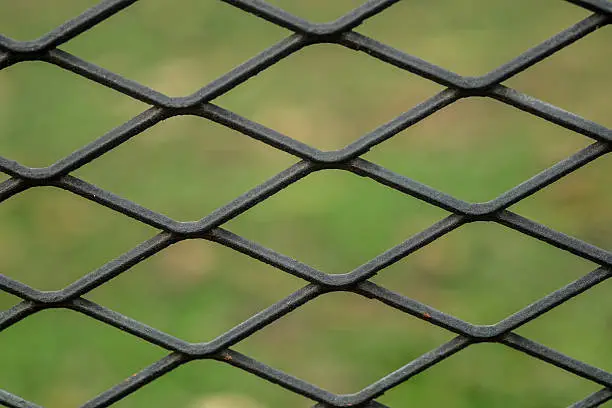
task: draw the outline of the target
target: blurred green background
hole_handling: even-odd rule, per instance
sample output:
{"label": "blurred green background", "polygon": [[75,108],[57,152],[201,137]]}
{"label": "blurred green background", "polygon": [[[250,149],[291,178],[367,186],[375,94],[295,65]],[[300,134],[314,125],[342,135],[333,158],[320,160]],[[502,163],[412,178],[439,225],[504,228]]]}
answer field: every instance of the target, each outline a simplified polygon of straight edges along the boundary
{"label": "blurred green background", "polygon": [[[338,149],[443,89],[436,84],[337,45],[317,45],[303,49],[214,102],[321,149]],[[591,140],[490,99],[472,98],[458,102],[370,151],[365,158],[468,201],[487,201],[588,144]],[[173,96],[187,95],[290,33],[216,0],[143,0],[61,47],[71,53]],[[195,220],[296,162],[296,158],[200,118],[180,117],[161,123],[74,173],[87,181],[180,220]],[[444,211],[347,172],[329,171],[311,175],[224,226],[230,230],[330,273],[345,273],[447,215]],[[495,224],[468,224],[379,274],[373,281],[474,323],[491,324],[594,269],[596,265]],[[216,244],[190,240],[173,246],[85,296],[115,310],[190,341],[208,341],[305,284],[300,280]],[[322,296],[234,347],[238,350],[336,393],[352,393],[453,337],[450,333],[358,295],[339,293]],[[470,1],[404,0],[356,30],[463,75],[482,75],[590,13],[559,0]],[[50,408],[75,407],[165,355],[165,351],[72,311],[48,309],[4,331],[0,337],[0,387]],[[45,186],[15,196],[0,206],[0,272],[43,290],[59,289],[157,233],[154,229],[64,191]],[[27,61],[0,71],[0,154],[31,166],[47,166],[147,108],[144,104],[48,64]],[[477,344],[379,398],[392,407],[564,407],[598,389],[596,385],[500,345]],[[508,81],[507,85],[610,127],[612,31],[608,26]],[[309,407],[312,402],[224,364],[206,360],[184,366],[118,403],[118,407],[240,408]],[[612,249],[612,160],[604,157],[511,208],[518,213],[607,249]],[[523,335],[604,369],[612,370],[612,299],[607,282],[518,330]],[[0,32],[18,39],[34,39],[95,3],[82,0],[0,2]],[[314,21],[329,21],[360,4],[359,0],[273,0],[269,2]],[[0,292],[0,309],[10,308],[20,300]]]}

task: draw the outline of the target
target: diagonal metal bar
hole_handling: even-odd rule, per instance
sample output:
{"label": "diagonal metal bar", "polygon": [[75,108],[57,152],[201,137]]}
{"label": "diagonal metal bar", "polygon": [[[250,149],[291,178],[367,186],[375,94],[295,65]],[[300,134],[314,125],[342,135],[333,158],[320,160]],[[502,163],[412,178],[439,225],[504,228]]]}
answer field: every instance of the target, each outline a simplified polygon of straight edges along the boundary
{"label": "diagonal metal bar", "polygon": [[509,211],[505,210],[497,214],[496,222],[511,228],[550,244],[558,248],[565,250],[581,257],[599,264],[603,266],[612,267],[612,253],[588,243],[554,230]]}
{"label": "diagonal metal bar", "polygon": [[514,76],[559,51],[565,48],[591,33],[607,24],[607,17],[595,14],[590,16],[534,47],[507,63],[490,72],[479,79],[486,86],[500,83]]}
{"label": "diagonal metal bar", "polygon": [[138,0],[104,0],[96,5],[88,9],[78,16],[66,22],[50,32],[35,40],[31,41],[16,41],[0,34],[0,48],[17,53],[27,53],[40,52],[46,49],[54,48],[66,42],[122,10],[136,2]]}
{"label": "diagonal metal bar", "polygon": [[275,24],[290,30],[312,37],[331,36],[355,28],[364,22],[368,18],[378,14],[399,1],[400,0],[369,0],[362,5],[350,11],[332,22],[326,23],[313,23],[296,16],[280,8],[261,0],[221,0]]}
{"label": "diagonal metal bar", "polygon": [[439,363],[467,347],[473,342],[470,339],[459,336],[432,351],[427,353],[415,360],[364,389],[355,395],[355,402],[359,403],[367,401],[382,395],[386,391],[406,381],[414,376]]}
{"label": "diagonal metal bar", "polygon": [[574,4],[589,10],[596,12],[607,14],[608,16],[612,15],[612,2],[605,0],[565,0]]}
{"label": "diagonal metal bar", "polygon": [[514,333],[509,333],[500,340],[501,343],[556,366],[581,377],[608,387],[612,387],[612,373],[603,370],[565,355],[559,352]]}
{"label": "diagonal metal bar", "polygon": [[166,349],[170,351],[178,352],[182,354],[189,355],[191,350],[191,344],[183,340],[140,322],[88,300],[83,298],[78,298],[67,302],[64,307],[74,310],[78,312],[131,334],[150,343]]}
{"label": "diagonal metal bar", "polygon": [[70,72],[74,73],[145,103],[160,107],[170,108],[174,107],[174,99],[169,97],[162,93],[139,83],[98,66],[60,49],[55,49],[48,51],[40,60],[50,63]]}
{"label": "diagonal metal bar", "polygon": [[605,388],[592,394],[586,398],[574,404],[570,408],[592,408],[600,406],[609,401],[612,400],[612,389],[608,388]]}
{"label": "diagonal metal bar", "polygon": [[189,358],[182,354],[177,353],[173,353],[154,363],[137,373],[126,379],[121,383],[82,405],[81,408],[105,408],[122,399],[158,378],[170,372],[189,361]]}
{"label": "diagonal metal bar", "polygon": [[302,395],[319,402],[325,402],[334,406],[339,406],[335,403],[342,398],[317,386],[276,369],[233,350],[228,350],[219,354],[218,360],[256,375],[261,378],[273,383],[277,384],[284,388]]}
{"label": "diagonal metal bar", "polygon": [[516,313],[502,320],[494,326],[497,335],[511,331],[537,318],[547,312],[612,277],[612,270],[604,268],[599,268],[558,290],[535,302]]}
{"label": "diagonal metal bar", "polygon": [[31,185],[26,181],[22,179],[16,178],[11,178],[0,183],[0,203],[19,193],[28,189]]}
{"label": "diagonal metal bar", "polygon": [[37,312],[42,308],[35,303],[30,301],[26,301],[18,304],[7,310],[0,312],[0,332],[6,329],[16,323]]}
{"label": "diagonal metal bar", "polygon": [[38,183],[51,180],[61,175],[75,170],[116,147],[153,126],[168,117],[167,113],[163,110],[159,108],[150,108],[123,124],[113,129],[101,137],[50,166],[43,168],[31,168],[0,156],[0,170],[14,177]]}
{"label": "diagonal metal bar", "polygon": [[493,85],[498,84],[514,76],[540,61],[552,55],[556,52],[568,46],[609,23],[608,17],[600,15],[592,15],[550,38],[503,65],[480,77],[468,77],[460,75],[414,56],[410,55],[359,33],[351,32],[344,33],[338,43],[356,51],[362,51],[373,57],[443,85],[469,91],[484,90]]}
{"label": "diagonal metal bar", "polygon": [[533,114],[565,128],[579,133],[591,138],[608,143],[612,142],[612,130],[606,127],[591,121],[584,119],[577,115],[512,89],[501,85],[497,85],[489,91],[488,96],[508,104],[526,112]]}
{"label": "diagonal metal bar", "polygon": [[23,399],[4,390],[0,389],[0,404],[10,408],[42,408],[41,406]]}

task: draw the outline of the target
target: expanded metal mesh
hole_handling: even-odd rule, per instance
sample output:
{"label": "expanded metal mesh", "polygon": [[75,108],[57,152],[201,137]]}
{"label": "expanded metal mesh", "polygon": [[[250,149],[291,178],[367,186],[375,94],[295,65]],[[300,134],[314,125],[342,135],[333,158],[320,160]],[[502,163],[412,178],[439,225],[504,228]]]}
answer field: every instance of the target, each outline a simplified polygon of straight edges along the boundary
{"label": "expanded metal mesh", "polygon": [[[34,41],[21,42],[0,35],[0,70],[22,61],[37,60],[53,64],[153,106],[89,144],[46,168],[31,168],[0,156],[0,170],[13,177],[0,184],[0,201],[38,186],[57,186],[160,230],[159,234],[59,291],[41,291],[0,274],[0,289],[22,298],[22,302],[0,314],[1,331],[46,308],[72,309],[168,350],[170,354],[81,406],[90,408],[107,407],[183,364],[200,359],[215,359],[246,371],[313,400],[317,407],[385,407],[375,398],[470,345],[481,342],[498,342],[603,386],[601,390],[572,405],[580,408],[596,407],[612,399],[612,373],[579,361],[512,332],[517,328],[600,283],[612,276],[612,253],[549,228],[507,210],[512,205],[612,150],[612,130],[500,84],[549,56],[612,22],[612,3],[605,0],[565,0],[592,11],[593,14],[482,77],[463,77],[353,31],[366,19],[382,12],[400,0],[371,0],[331,23],[314,24],[259,0],[222,0],[294,33],[189,96],[174,99],[56,48],[132,4],[137,0],[106,0]],[[209,102],[300,49],[318,43],[333,43],[358,51],[445,86],[446,89],[342,149],[324,152],[240,116]],[[467,203],[359,157],[373,147],[458,100],[475,96],[492,98],[593,139],[594,143],[487,203]],[[180,115],[195,115],[216,122],[302,159],[292,166],[196,222],[177,222],[69,174],[165,119]],[[221,228],[223,224],[309,174],[329,169],[341,169],[363,176],[453,213],[449,216],[347,274],[329,275]],[[495,222],[597,263],[600,267],[572,283],[543,298],[494,325],[474,325],[389,290],[368,280],[380,271],[467,222]],[[191,343],[167,334],[81,297],[173,243],[189,239],[202,239],[217,242],[309,282],[306,286],[209,342]],[[378,300],[391,307],[455,333],[455,338],[354,394],[337,395],[232,350],[232,346],[325,292],[347,291]],[[15,395],[0,389],[0,404],[10,407],[39,407]]]}

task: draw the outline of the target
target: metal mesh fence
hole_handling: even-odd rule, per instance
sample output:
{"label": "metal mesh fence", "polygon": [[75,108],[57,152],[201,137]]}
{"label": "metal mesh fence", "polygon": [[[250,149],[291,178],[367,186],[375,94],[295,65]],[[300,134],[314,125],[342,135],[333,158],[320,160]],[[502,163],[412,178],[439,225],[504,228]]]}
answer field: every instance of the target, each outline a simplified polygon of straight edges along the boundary
{"label": "metal mesh fence", "polygon": [[[197,359],[216,359],[312,399],[316,407],[384,407],[375,398],[474,343],[498,342],[603,386],[601,390],[572,405],[583,408],[599,406],[612,399],[612,374],[516,334],[512,331],[612,276],[612,253],[534,222],[506,209],[514,204],[612,150],[612,130],[500,84],[529,67],[612,22],[612,3],[605,0],[566,0],[593,12],[593,14],[489,73],[479,77],[464,77],[402,52],[352,30],[368,18],[381,13],[399,0],[371,0],[330,23],[314,24],[259,0],[222,0],[294,33],[187,97],[172,98],[63,51],[59,46],[133,4],[137,0],[105,0],[37,40],[22,42],[0,35],[0,70],[23,61],[34,60],[48,62],[151,105],[146,111],[50,166],[34,169],[0,156],[0,170],[12,177],[0,184],[0,201],[37,186],[56,186],[161,230],[157,235],[59,291],[41,291],[0,274],[0,289],[22,298],[22,302],[0,314],[1,331],[46,308],[64,308],[74,310],[168,350],[170,354],[84,404],[83,408],[107,407],[176,368]],[[355,50],[445,86],[444,90],[340,150],[321,151],[215,105],[211,101],[298,50],[319,43],[332,43]],[[596,142],[487,203],[467,203],[359,157],[373,147],[458,100],[475,96],[492,98],[591,138]],[[195,115],[226,126],[299,158],[299,162],[196,222],[178,222],[72,176],[71,172],[85,165],[165,119],[180,115]],[[352,271],[332,276],[223,229],[222,225],[310,173],[336,168],[363,176],[448,211],[451,215]],[[367,280],[385,268],[466,223],[483,221],[501,224],[601,265],[594,271],[493,325],[474,325],[389,290]],[[306,286],[207,343],[188,343],[81,297],[173,243],[189,239],[202,239],[216,242],[306,280]],[[346,290],[375,300],[457,334],[454,339],[410,362],[355,394],[337,395],[232,350],[232,346],[323,293]],[[35,407],[39,406],[0,389],[0,405],[11,407]]]}

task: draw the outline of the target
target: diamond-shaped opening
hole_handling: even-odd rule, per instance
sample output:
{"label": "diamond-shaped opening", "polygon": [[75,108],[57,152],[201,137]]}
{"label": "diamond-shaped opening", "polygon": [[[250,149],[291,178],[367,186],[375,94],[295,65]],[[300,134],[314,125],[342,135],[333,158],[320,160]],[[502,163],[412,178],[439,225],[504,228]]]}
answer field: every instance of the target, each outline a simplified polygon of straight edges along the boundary
{"label": "diamond-shaped opening", "polygon": [[92,0],[64,0],[60,2],[49,2],[34,0],[22,0],[13,2],[3,2],[0,6],[0,20],[1,34],[6,35],[19,40],[32,40],[45,34],[68,20],[77,16],[83,12],[88,8],[93,6],[100,1]]}
{"label": "diamond-shaped opening", "polygon": [[0,183],[9,179],[10,177],[10,176],[4,173],[1,173],[0,171]]}
{"label": "diamond-shaped opening", "polygon": [[189,341],[200,342],[211,340],[305,285],[303,281],[288,274],[223,246],[202,240],[191,240],[177,243],[131,269],[84,297],[164,331]]}
{"label": "diamond-shaped opening", "polygon": [[0,133],[0,155],[27,165],[39,167],[49,165],[121,124],[145,109],[144,104],[79,76],[43,62],[25,62],[10,67],[0,72]]}
{"label": "diamond-shaped opening", "polygon": [[144,342],[134,337],[73,311],[54,309],[40,312],[3,331],[0,337],[0,347],[2,351],[2,370],[0,370],[0,383],[4,389],[23,398],[50,408],[63,408],[73,406],[78,406],[167,354],[164,350]]}
{"label": "diamond-shaped opening", "polygon": [[599,158],[578,170],[512,207],[513,211],[550,227],[608,250],[612,250],[612,214],[610,210],[612,206],[612,191],[610,187],[610,175],[612,171],[612,155],[607,155]]}
{"label": "diamond-shaped opening", "polygon": [[550,166],[576,152],[590,143],[590,139],[494,100],[476,97],[458,101],[380,145],[375,147],[363,157],[397,172],[464,200],[475,202],[491,200]]}
{"label": "diamond-shaped opening", "polygon": [[612,128],[612,117],[609,110],[609,92],[611,85],[609,64],[611,56],[610,47],[612,40],[612,28],[604,27],[544,60],[533,67],[508,81],[509,85],[519,90],[606,126]]}
{"label": "diamond-shaped opening", "polygon": [[318,268],[327,273],[343,273],[348,272],[448,215],[445,211],[368,179],[341,170],[327,170],[312,174],[294,184],[227,224],[229,229],[272,249]]}
{"label": "diamond-shaped opening", "polygon": [[612,300],[610,296],[611,282],[606,281],[593,288],[522,327],[518,329],[518,333],[567,355],[608,371],[612,370],[612,351],[610,347],[610,340],[612,336]]}
{"label": "diamond-shaped opening", "polygon": [[404,51],[455,72],[466,75],[482,75],[509,61],[521,53],[545,40],[589,15],[587,11],[566,3],[549,0],[535,3],[529,0],[517,0],[510,2],[494,2],[486,0],[474,0],[458,2],[433,2],[422,0],[420,1],[399,2],[390,9],[366,21],[357,31]]}
{"label": "diamond-shaped opening", "polygon": [[437,309],[476,324],[493,324],[552,292],[564,286],[595,268],[595,264],[520,233],[499,225],[488,223],[475,223],[462,226],[379,273],[372,281],[427,304]]}
{"label": "diamond-shaped opening", "polygon": [[182,366],[159,378],[153,383],[141,389],[115,404],[117,408],[174,407],[197,408],[259,408],[282,407],[311,408],[314,403],[306,398],[273,384],[254,375],[220,362],[214,361],[194,361]]}
{"label": "diamond-shaped opening", "polygon": [[336,0],[332,2],[321,0],[302,1],[288,0],[267,0],[267,3],[281,8],[293,14],[314,22],[326,22],[337,19],[351,10],[356,8],[365,3],[365,0]]}
{"label": "diamond-shaped opening", "polygon": [[138,2],[66,44],[64,48],[87,60],[173,96],[190,94],[289,34],[286,30],[222,2],[190,0],[181,2],[180,7],[166,0],[152,0],[144,2]]}
{"label": "diamond-shaped opening", "polygon": [[409,400],[413,406],[461,408],[488,407],[536,408],[569,406],[602,387],[598,385],[503,345],[482,343],[465,349],[384,394],[377,400],[392,407],[400,406]]}
{"label": "diamond-shaped opening", "polygon": [[101,159],[75,172],[88,181],[137,203],[181,220],[198,220],[214,209],[222,206],[298,161],[296,158],[223,126],[199,117],[183,116],[169,119],[149,129],[132,140],[108,153]]}
{"label": "diamond-shaped opening", "polygon": [[442,89],[439,85],[363,54],[332,44],[316,44],[301,50],[219,99],[221,105],[289,136],[318,148],[328,150],[341,148],[372,130],[427,99]]}
{"label": "diamond-shaped opening", "polygon": [[52,187],[37,187],[12,197],[0,205],[0,245],[2,252],[0,259],[0,270],[6,275],[41,290],[61,289],[75,280],[125,252],[156,233],[152,228],[67,192]]}
{"label": "diamond-shaped opening", "polygon": [[[287,316],[251,336],[235,346],[237,350],[277,368],[336,393],[356,392],[450,339],[453,334],[380,303],[352,293],[338,292],[323,295],[301,307]],[[300,352],[288,354],[280,351],[288,346]]]}

